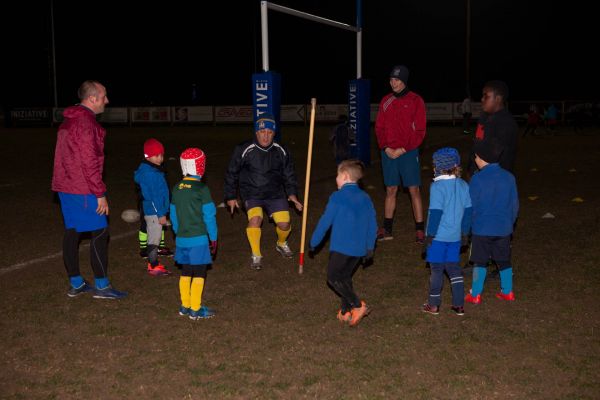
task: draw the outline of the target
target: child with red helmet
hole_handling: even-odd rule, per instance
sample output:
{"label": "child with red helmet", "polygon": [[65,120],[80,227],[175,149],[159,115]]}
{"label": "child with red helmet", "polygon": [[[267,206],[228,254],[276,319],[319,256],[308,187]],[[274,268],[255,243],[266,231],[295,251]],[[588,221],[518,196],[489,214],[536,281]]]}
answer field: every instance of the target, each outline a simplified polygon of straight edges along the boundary
{"label": "child with red helmet", "polygon": [[194,320],[214,317],[215,312],[202,304],[202,296],[208,268],[216,254],[217,242],[216,208],[211,196],[209,188],[202,180],[205,170],[206,156],[200,148],[187,148],[181,155],[180,160],[184,178],[173,187],[170,213],[173,229],[176,234],[176,242],[175,261],[181,265],[181,275],[179,283],[181,302],[179,314]]}

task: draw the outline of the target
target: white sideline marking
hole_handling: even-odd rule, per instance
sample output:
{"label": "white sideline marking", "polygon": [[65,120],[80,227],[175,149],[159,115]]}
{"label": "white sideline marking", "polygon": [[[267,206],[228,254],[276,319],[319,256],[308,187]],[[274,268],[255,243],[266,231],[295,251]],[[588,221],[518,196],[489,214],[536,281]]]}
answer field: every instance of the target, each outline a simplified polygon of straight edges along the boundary
{"label": "white sideline marking", "polygon": [[[22,269],[30,265],[45,261],[62,256],[62,251],[60,252],[54,253],[46,256],[30,260],[12,265],[12,266],[0,268],[0,275],[10,272]],[[129,236],[138,232],[138,230],[134,230],[136,231],[131,231],[120,234],[110,238],[112,240],[117,240]],[[89,247],[89,243],[86,243],[79,247],[81,252],[85,248]]]}

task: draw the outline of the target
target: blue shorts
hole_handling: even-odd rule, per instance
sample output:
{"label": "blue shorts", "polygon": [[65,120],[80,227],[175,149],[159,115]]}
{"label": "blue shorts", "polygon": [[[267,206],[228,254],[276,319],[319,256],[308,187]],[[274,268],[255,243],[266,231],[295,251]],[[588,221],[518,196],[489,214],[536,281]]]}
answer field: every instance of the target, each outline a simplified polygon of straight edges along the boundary
{"label": "blue shorts", "polygon": [[271,217],[273,213],[281,211],[289,211],[289,205],[287,199],[283,198],[278,199],[270,199],[260,200],[254,199],[246,200],[244,204],[246,211],[256,207],[261,207],[267,216]]}
{"label": "blue shorts", "polygon": [[486,265],[488,261],[493,260],[498,265],[500,269],[511,265],[511,236],[484,236],[472,235],[471,244],[472,242],[470,261],[477,265]]}
{"label": "blue shorts", "polygon": [[460,261],[460,253],[461,241],[453,242],[445,242],[433,240],[430,246],[428,247],[426,261],[432,263],[455,263]]}
{"label": "blue shorts", "polygon": [[177,263],[184,265],[186,264],[191,265],[205,265],[212,264],[212,258],[210,252],[209,246],[206,244],[196,246],[192,247],[185,247],[177,246],[176,249],[174,259]]}
{"label": "blue shorts", "polygon": [[403,187],[421,186],[421,175],[418,150],[418,148],[410,151],[395,159],[390,159],[383,149],[381,153],[382,167],[385,186],[400,186],[401,183]]}
{"label": "blue shorts", "polygon": [[106,228],[108,224],[107,216],[97,214],[98,201],[95,195],[89,194],[74,194],[57,192],[61,203],[61,209],[64,219],[65,229],[74,229],[78,232],[88,232]]}

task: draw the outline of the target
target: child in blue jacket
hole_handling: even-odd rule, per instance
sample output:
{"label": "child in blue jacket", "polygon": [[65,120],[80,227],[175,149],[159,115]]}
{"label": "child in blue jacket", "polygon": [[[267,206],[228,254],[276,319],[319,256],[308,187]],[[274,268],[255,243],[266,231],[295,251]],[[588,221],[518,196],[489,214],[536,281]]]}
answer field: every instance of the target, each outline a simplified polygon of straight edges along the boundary
{"label": "child in blue jacket", "polygon": [[472,239],[471,260],[474,264],[472,286],[470,293],[465,297],[465,301],[475,304],[480,304],[486,273],[486,265],[489,260],[494,260],[498,266],[500,273],[501,292],[497,293],[496,297],[502,300],[515,301],[512,284],[511,241],[514,225],[518,215],[519,205],[516,182],[514,176],[498,164],[503,149],[502,145],[495,139],[485,139],[477,142],[474,147],[475,162],[479,170],[472,178],[470,182],[470,194],[473,208],[472,221]]}
{"label": "child in blue jacket", "polygon": [[363,259],[372,260],[376,236],[377,226],[375,209],[371,200],[367,193],[360,189],[356,182],[362,178],[364,171],[364,166],[362,162],[357,160],[343,160],[338,167],[336,181],[338,190],[330,196],[325,212],[320,219],[310,241],[310,251],[320,244],[327,232],[331,228],[330,252],[327,279],[329,285],[341,298],[341,308],[338,312],[337,317],[341,322],[347,323],[351,326],[355,326],[371,311],[365,302],[360,300],[353,289],[352,276],[358,266]]}
{"label": "child in blue jacket", "polygon": [[163,230],[163,226],[167,224],[167,216],[169,209],[170,199],[169,201],[170,192],[165,178],[165,174],[161,167],[164,159],[164,147],[158,140],[151,138],[144,143],[144,159],[134,174],[134,180],[139,186],[141,190],[142,204],[147,230],[148,240],[147,253],[148,261],[147,270],[149,274],[156,276],[171,275],[170,271],[166,269],[164,265],[160,264],[158,257],[158,250]]}
{"label": "child in blue jacket", "polygon": [[438,150],[433,154],[434,180],[430,189],[430,201],[428,213],[425,244],[426,248],[426,259],[430,264],[430,285],[428,302],[421,307],[423,311],[437,316],[441,303],[441,295],[445,271],[450,279],[452,295],[452,303],[451,310],[458,315],[464,315],[464,282],[461,269],[459,265],[460,256],[461,238],[466,238],[470,230],[471,214],[472,210],[468,184],[460,178],[461,171],[459,152],[454,148],[446,147]]}

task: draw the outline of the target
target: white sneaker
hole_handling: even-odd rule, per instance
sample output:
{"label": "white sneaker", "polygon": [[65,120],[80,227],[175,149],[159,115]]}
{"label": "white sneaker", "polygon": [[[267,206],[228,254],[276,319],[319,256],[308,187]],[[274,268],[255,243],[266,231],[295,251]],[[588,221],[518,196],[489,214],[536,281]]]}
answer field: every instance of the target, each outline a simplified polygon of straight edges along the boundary
{"label": "white sneaker", "polygon": [[262,265],[261,260],[262,262],[262,256],[258,256],[252,255],[251,258],[251,262],[250,267],[253,269],[258,270],[262,269]]}
{"label": "white sneaker", "polygon": [[279,244],[276,245],[276,250],[284,257],[289,258],[293,257],[293,253],[290,248],[287,242],[285,242],[285,243],[281,245]]}

